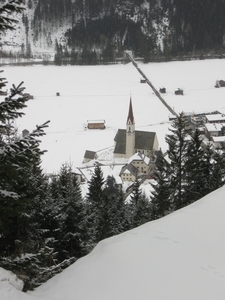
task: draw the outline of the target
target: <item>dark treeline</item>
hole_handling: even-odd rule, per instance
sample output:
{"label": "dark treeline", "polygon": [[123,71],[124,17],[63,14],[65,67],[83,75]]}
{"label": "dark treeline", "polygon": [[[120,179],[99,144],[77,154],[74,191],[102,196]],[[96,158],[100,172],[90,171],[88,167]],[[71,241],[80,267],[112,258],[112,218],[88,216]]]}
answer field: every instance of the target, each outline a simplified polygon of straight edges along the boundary
{"label": "dark treeline", "polygon": [[[170,0],[154,1],[147,1],[149,6],[143,5],[143,1],[103,1],[96,1],[95,5],[89,1],[76,2],[72,4],[74,13],[71,16],[73,23],[71,27],[67,32],[65,36],[67,41],[66,46],[69,51],[64,53],[70,56],[72,64],[94,64],[99,63],[114,62],[123,57],[123,51],[127,49],[132,50],[136,57],[142,57],[146,62],[154,60],[169,60],[177,57],[181,58],[184,56],[201,58],[205,55],[210,55],[215,54],[220,55],[224,52],[225,20],[223,16],[225,9],[225,4],[224,0],[213,1],[185,0],[174,1]],[[56,63],[60,61],[66,61],[66,57],[63,55],[64,51],[57,52]],[[74,59],[74,53],[76,53],[76,59]]]}
{"label": "dark treeline", "polygon": [[21,26],[25,26],[26,37],[21,47],[21,54],[25,57],[32,58],[32,45],[38,45],[44,52],[48,49],[56,49],[55,61],[56,65],[67,64],[78,65],[115,63],[124,59],[124,50],[132,50],[135,57],[141,58],[144,62],[155,61],[166,61],[174,59],[185,59],[211,57],[224,57],[225,37],[225,20],[224,16],[225,6],[224,0],[144,0],[118,0],[114,1],[104,0],[30,0],[27,3],[27,9],[23,13]]}

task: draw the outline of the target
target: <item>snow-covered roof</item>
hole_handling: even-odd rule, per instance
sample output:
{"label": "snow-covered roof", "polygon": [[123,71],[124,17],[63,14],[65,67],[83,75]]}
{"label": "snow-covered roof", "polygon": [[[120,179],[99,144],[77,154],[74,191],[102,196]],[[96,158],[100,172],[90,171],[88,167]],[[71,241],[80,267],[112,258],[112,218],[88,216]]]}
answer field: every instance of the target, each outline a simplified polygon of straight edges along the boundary
{"label": "snow-covered roof", "polygon": [[215,136],[217,137],[212,137],[214,142],[216,143],[225,142],[225,136]]}
{"label": "snow-covered roof", "polygon": [[134,161],[144,161],[146,165],[147,164],[148,165],[150,161],[149,157],[146,156],[146,155],[136,152],[138,153],[136,153],[131,157],[130,158],[128,161],[128,165],[129,164]]}
{"label": "snow-covered roof", "polygon": [[225,122],[225,115],[223,114],[207,114],[209,115],[205,115],[206,120],[209,122],[223,122],[221,121]]}
{"label": "snow-covered roof", "polygon": [[205,126],[208,132],[217,131],[221,131],[222,127],[225,127],[225,123],[206,123]]}

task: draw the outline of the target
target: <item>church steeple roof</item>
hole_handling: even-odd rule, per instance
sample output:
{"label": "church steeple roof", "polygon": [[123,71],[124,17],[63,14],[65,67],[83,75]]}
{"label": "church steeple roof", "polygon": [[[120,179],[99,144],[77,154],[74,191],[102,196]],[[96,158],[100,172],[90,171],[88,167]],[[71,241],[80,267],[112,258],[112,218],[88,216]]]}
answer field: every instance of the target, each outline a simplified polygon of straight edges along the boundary
{"label": "church steeple roof", "polygon": [[127,120],[127,124],[129,124],[133,125],[134,123],[134,118],[132,104],[132,100],[130,97],[130,102],[128,115]]}

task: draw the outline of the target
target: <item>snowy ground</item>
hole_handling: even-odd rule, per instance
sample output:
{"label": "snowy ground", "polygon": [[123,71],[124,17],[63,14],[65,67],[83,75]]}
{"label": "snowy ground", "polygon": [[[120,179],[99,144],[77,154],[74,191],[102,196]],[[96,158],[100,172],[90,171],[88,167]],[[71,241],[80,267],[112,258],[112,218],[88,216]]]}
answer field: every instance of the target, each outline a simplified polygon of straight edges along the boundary
{"label": "snowy ground", "polygon": [[224,198],[225,188],[223,187],[187,207],[156,221],[149,222],[135,229],[102,241],[96,247],[90,254],[81,259],[34,291],[25,294],[13,287],[22,288],[13,276],[0,268],[0,300],[97,300],[147,300],[151,299],[158,300],[224,300],[225,294],[225,262],[224,258],[225,248],[225,237],[224,215],[225,205]]}
{"label": "snowy ground", "polygon": [[[43,156],[43,167],[46,172],[58,172],[62,163],[70,162],[74,168],[82,165],[83,157],[86,150],[98,151],[113,146],[114,138],[118,128],[125,128],[128,111],[130,94],[132,97],[136,129],[152,131],[156,131],[161,149],[166,150],[165,135],[168,131],[169,112],[153,93],[149,85],[140,83],[140,75],[131,63],[126,65],[98,66],[62,66],[4,67],[4,76],[8,81],[8,89],[14,84],[18,84],[23,80],[26,91],[34,95],[34,100],[28,101],[28,107],[24,111],[26,115],[17,121],[20,132],[24,129],[32,130],[35,126],[49,120],[51,121],[49,128],[46,130],[47,134],[42,140],[42,148],[49,151]],[[157,89],[162,86],[166,86],[167,92],[163,97],[176,112],[197,112],[218,110],[222,112],[225,110],[225,88],[215,89],[214,84],[217,79],[225,79],[225,60],[205,60],[201,61],[177,62],[142,64],[138,65]],[[84,130],[87,120],[105,119],[106,125],[106,130]],[[175,96],[174,91],[178,87],[184,89],[184,96]],[[55,92],[60,92],[61,96],[57,97]]]}

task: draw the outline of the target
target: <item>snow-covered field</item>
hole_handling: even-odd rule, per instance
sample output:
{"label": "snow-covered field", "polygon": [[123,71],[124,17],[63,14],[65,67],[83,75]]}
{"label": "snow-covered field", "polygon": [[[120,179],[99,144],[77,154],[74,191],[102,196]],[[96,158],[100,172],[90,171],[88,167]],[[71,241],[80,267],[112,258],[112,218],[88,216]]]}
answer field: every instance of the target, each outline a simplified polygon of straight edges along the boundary
{"label": "snow-covered field", "polygon": [[[100,242],[93,251],[34,291],[25,294],[20,291],[21,283],[10,274],[0,268],[0,300],[114,300],[191,300],[224,300],[225,296],[225,234],[224,217],[225,205],[224,198],[225,188],[223,187],[191,205],[159,220],[150,222],[138,228]],[[85,149],[98,150],[112,146],[114,136],[118,128],[125,128],[130,95],[132,95],[136,127],[157,132],[161,147],[166,147],[164,136],[168,129],[168,112],[146,84],[140,84],[140,76],[132,64],[124,65],[89,67],[5,67],[5,75],[10,84],[25,81],[26,90],[36,97],[30,101],[29,106],[25,111],[26,116],[16,122],[20,130],[26,128],[30,130],[37,124],[50,120],[52,121],[41,146],[49,151],[43,160],[43,166],[48,172],[58,171],[62,162],[69,161],[75,166],[81,164]],[[185,111],[206,112],[216,110],[225,112],[225,88],[214,89],[216,79],[225,79],[225,60],[209,60],[207,61],[179,62],[139,65],[156,87],[165,86],[168,92],[163,98],[178,112]],[[84,130],[84,123],[90,119],[105,119],[107,128],[102,131]],[[184,96],[175,96],[174,91],[177,87],[184,88]],[[61,92],[60,98],[55,96],[56,92]]]}
{"label": "snow-covered field", "polygon": [[[4,76],[8,81],[8,89],[14,84],[18,84],[23,81],[27,91],[35,97],[28,102],[28,107],[23,112],[27,115],[16,121],[20,132],[24,129],[33,130],[35,126],[48,120],[52,121],[46,131],[47,135],[42,138],[42,149],[49,150],[43,157],[43,167],[45,172],[58,172],[63,163],[70,162],[74,168],[82,165],[83,157],[86,150],[98,151],[113,146],[114,138],[118,128],[125,128],[128,111],[130,96],[132,97],[136,129],[152,131],[156,131],[162,150],[166,150],[165,135],[168,131],[169,112],[158,99],[147,84],[140,83],[141,76],[131,63],[124,65],[98,66],[60,66],[4,67]],[[162,86],[166,87],[168,92],[162,96],[177,113],[183,112],[197,112],[218,110],[222,112],[225,110],[225,88],[216,89],[214,85],[216,80],[225,79],[225,60],[205,60],[201,61],[138,64],[139,66],[157,89]],[[86,120],[99,120],[106,120],[106,130],[85,130]],[[184,90],[184,96],[175,96],[173,91],[179,87]],[[62,96],[56,97],[57,91]]]}

